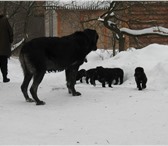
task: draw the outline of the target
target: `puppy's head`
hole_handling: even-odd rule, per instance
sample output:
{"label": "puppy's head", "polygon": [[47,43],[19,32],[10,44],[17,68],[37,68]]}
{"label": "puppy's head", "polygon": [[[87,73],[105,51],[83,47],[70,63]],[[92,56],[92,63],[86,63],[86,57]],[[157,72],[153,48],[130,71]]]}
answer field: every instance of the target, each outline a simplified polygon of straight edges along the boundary
{"label": "puppy's head", "polygon": [[144,69],[142,67],[138,67],[135,69],[135,73],[134,76],[138,78],[142,76],[144,73]]}

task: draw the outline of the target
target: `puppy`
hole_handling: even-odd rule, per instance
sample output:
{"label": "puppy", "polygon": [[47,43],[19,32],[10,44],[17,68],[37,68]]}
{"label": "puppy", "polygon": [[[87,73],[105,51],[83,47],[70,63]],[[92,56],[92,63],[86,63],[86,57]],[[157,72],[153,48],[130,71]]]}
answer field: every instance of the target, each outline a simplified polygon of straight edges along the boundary
{"label": "puppy", "polygon": [[[115,78],[116,74],[115,74],[113,69],[111,68],[104,68],[101,66],[99,66],[95,69],[97,69],[95,76],[95,80],[96,78],[101,84],[102,82],[102,87],[105,87],[106,82],[107,83],[109,87],[113,88],[112,87],[112,83],[114,79],[115,81]],[[95,85],[96,87],[96,84]]]}
{"label": "puppy", "polygon": [[95,78],[94,80],[96,72],[97,71],[96,68],[92,68],[86,71],[86,82],[88,85],[90,80],[90,84],[95,85]]}
{"label": "puppy", "polygon": [[143,68],[141,67],[137,67],[135,70],[135,74],[134,75],[137,86],[138,89],[141,90],[146,88],[147,78]]}
{"label": "puppy", "polygon": [[115,84],[113,85],[117,85],[120,84],[121,85],[123,83],[124,73],[123,69],[119,68],[113,68],[113,70],[115,74]]}
{"label": "puppy", "polygon": [[81,83],[83,83],[82,78],[85,77],[86,77],[86,70],[84,69],[80,69],[82,70],[79,70],[76,77],[76,81],[80,80]]}

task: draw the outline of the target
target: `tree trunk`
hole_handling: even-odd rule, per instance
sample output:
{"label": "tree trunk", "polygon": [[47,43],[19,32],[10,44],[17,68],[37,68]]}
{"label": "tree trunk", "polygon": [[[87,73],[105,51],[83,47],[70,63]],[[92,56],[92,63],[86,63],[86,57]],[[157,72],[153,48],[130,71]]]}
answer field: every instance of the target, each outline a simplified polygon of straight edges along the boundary
{"label": "tree trunk", "polygon": [[119,37],[119,52],[126,50],[125,49],[125,39],[123,35]]}

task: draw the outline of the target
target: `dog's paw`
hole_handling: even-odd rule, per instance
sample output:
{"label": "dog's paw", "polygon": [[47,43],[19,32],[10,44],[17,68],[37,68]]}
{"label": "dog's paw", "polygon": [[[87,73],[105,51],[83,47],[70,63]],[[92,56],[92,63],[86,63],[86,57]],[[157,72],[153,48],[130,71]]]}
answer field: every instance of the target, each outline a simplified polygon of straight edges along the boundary
{"label": "dog's paw", "polygon": [[71,95],[76,96],[80,96],[82,94],[79,92],[75,92]]}
{"label": "dog's paw", "polygon": [[34,102],[34,100],[30,98],[29,98],[25,100],[27,101],[25,102],[31,102],[29,103]]}
{"label": "dog's paw", "polygon": [[40,102],[36,102],[36,105],[43,105],[47,104],[43,101],[38,101]]}

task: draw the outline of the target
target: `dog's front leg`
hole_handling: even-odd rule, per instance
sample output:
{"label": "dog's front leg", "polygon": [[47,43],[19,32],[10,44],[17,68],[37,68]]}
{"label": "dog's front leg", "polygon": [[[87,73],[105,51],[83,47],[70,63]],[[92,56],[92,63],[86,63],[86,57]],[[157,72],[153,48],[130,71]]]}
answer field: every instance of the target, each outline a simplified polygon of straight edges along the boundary
{"label": "dog's front leg", "polygon": [[76,79],[77,72],[79,67],[75,67],[77,68],[72,68],[66,69],[65,73],[66,73],[67,88],[68,88],[69,93],[73,95],[73,96],[77,96],[81,95],[81,93],[76,91],[75,89]]}
{"label": "dog's front leg", "polygon": [[141,84],[142,83],[137,81],[137,88],[140,90],[142,90]]}

